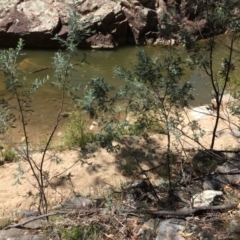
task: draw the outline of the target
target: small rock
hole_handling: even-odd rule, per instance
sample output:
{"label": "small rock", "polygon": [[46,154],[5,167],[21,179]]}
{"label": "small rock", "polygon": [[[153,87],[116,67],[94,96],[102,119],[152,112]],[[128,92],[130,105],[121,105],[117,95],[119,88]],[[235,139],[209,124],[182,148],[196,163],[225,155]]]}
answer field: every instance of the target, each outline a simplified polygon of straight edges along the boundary
{"label": "small rock", "polygon": [[153,239],[154,235],[155,235],[155,231],[158,225],[160,220],[156,218],[157,219],[151,219],[143,224],[141,228],[139,230],[137,234],[137,235],[142,237],[140,238],[144,240],[149,240]]}
{"label": "small rock", "polygon": [[67,112],[63,112],[61,115],[61,117],[65,118],[69,117],[70,114]]}
{"label": "small rock", "polygon": [[210,190],[206,190],[201,193],[195,194],[191,199],[191,201],[193,205],[193,207],[208,206],[209,206],[216,196],[222,195],[224,193],[221,191]]}
{"label": "small rock", "polygon": [[92,130],[98,126],[98,123],[94,121],[93,121],[89,128],[89,130]]}
{"label": "small rock", "polygon": [[240,222],[234,219],[230,221],[230,231],[233,233],[240,233]]}
{"label": "small rock", "polygon": [[64,203],[63,204],[62,206],[65,208],[69,208],[74,209],[84,208],[93,206],[93,202],[90,199],[82,197],[74,197],[70,199]]}
{"label": "small rock", "polygon": [[227,182],[220,180],[221,176],[217,174],[211,174],[213,175],[208,175],[205,179],[203,183],[203,189],[206,190],[220,190],[226,183]]}
{"label": "small rock", "polygon": [[240,138],[240,131],[236,129],[232,129],[232,133],[235,137]]}
{"label": "small rock", "polygon": [[63,135],[63,133],[62,132],[58,132],[57,135],[59,137]]}
{"label": "small rock", "polygon": [[184,231],[185,229],[185,221],[184,221],[177,219],[169,219],[167,220],[161,221],[158,227],[157,232],[157,236],[156,240],[184,240],[184,238],[180,235],[179,231]]}

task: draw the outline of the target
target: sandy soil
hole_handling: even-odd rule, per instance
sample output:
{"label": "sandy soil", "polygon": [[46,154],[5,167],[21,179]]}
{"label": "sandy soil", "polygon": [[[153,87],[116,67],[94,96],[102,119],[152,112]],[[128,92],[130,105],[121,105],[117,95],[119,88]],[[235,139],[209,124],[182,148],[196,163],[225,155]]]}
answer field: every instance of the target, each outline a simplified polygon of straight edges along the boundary
{"label": "sandy soil", "polygon": [[[126,181],[117,168],[115,162],[114,155],[110,154],[104,150],[100,150],[95,153],[97,157],[88,159],[86,164],[80,161],[79,155],[79,151],[75,150],[65,151],[61,153],[57,153],[57,155],[62,161],[62,163],[57,164],[51,161],[54,152],[48,152],[44,165],[44,170],[49,171],[50,183],[47,192],[48,197],[51,206],[61,203],[72,195],[73,191],[78,194],[86,195],[87,194],[100,195],[104,194],[105,189],[103,188],[113,185],[119,186],[121,182]],[[0,196],[0,214],[2,216],[21,209],[35,209],[37,203],[35,183],[35,179],[33,178],[31,170],[27,162],[21,162],[20,164],[12,163],[1,166],[1,176],[0,187],[1,191]],[[20,184],[14,184],[17,180],[15,174],[20,175],[18,170],[19,164],[24,172],[23,177],[19,176]],[[41,153],[36,153],[31,157],[39,164],[41,157]],[[71,174],[70,178],[66,177]]]}
{"label": "sandy soil", "polygon": [[[47,158],[44,163],[44,169],[49,172],[50,183],[47,189],[47,195],[51,206],[57,205],[72,196],[73,192],[84,195],[91,194],[96,196],[104,194],[110,186],[118,186],[130,179],[123,175],[121,164],[122,159],[117,158],[116,154],[112,154],[103,149],[99,149],[94,155],[96,156],[83,161],[88,161],[84,164],[79,155],[80,150],[70,150],[56,153],[62,161],[59,165],[51,161],[51,156],[55,153],[51,152],[47,152]],[[15,211],[30,209],[36,210],[37,201],[35,183],[33,176],[29,166],[25,161],[18,163],[12,163],[1,165],[0,196],[0,216],[8,215]],[[237,129],[238,123],[238,119],[230,115],[228,110],[224,110],[220,115],[226,120],[220,120],[218,130],[218,138],[216,136],[215,149],[231,149],[239,146],[238,138],[234,137],[232,133],[232,129]],[[206,133],[200,141],[205,147],[209,147],[215,116],[208,113],[210,113],[205,106],[186,111],[188,117],[185,117],[185,121],[189,120],[197,120]],[[166,139],[164,136],[152,135],[153,143],[159,151],[163,151],[166,146]],[[194,148],[198,145],[186,137],[180,137],[184,148]],[[13,185],[16,181],[15,174],[19,176],[18,171],[19,163],[25,174],[20,179],[21,184]],[[41,153],[37,152],[31,156],[38,164],[41,158]],[[192,136],[192,132],[188,126],[183,129],[189,136]],[[142,166],[146,168],[150,167],[152,163],[148,162]],[[178,141],[172,141],[173,146],[179,146]],[[144,146],[139,142],[140,146],[143,150]],[[71,174],[70,178],[66,177]],[[230,125],[230,119],[232,123]]]}

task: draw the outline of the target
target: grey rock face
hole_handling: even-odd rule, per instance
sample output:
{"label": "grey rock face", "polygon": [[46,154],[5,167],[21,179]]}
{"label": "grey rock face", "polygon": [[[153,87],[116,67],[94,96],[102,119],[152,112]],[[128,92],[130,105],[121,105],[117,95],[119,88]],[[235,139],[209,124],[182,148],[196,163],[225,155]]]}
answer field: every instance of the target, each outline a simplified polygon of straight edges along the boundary
{"label": "grey rock face", "polygon": [[[90,35],[82,44],[83,45],[95,48],[113,48],[125,43],[130,42],[137,44],[145,44],[147,43],[154,44],[158,38],[157,44],[161,43],[162,36],[159,35],[157,27],[161,22],[162,16],[166,13],[170,15],[173,9],[175,8],[179,26],[183,28],[193,35],[198,35],[202,37],[199,32],[203,33],[202,29],[207,29],[207,23],[205,19],[199,19],[197,15],[194,19],[188,19],[192,7],[190,3],[183,0],[180,5],[175,1],[153,0],[123,0],[119,1],[107,0],[80,0],[75,3],[71,0],[57,1],[59,0],[27,0],[23,1],[19,0],[2,0],[0,6],[0,46],[16,46],[18,40],[20,36],[25,40],[25,45],[29,47],[59,47],[58,43],[51,40],[56,34],[66,38],[68,31],[68,19],[71,7],[79,12],[79,22],[92,31]],[[178,33],[176,33],[170,44],[175,43],[178,39]],[[201,17],[201,12],[198,13]]]}
{"label": "grey rock face", "polygon": [[[39,229],[43,227],[44,225],[45,223],[46,225],[46,220],[42,219],[38,219],[36,220],[35,220],[25,224],[24,226],[27,228],[32,229]],[[20,224],[23,223],[28,220],[32,218],[33,217],[28,217],[30,218],[24,218],[19,221]]]}
{"label": "grey rock face", "polygon": [[40,0],[32,1],[12,1],[6,5],[4,4],[5,8],[0,10],[2,16],[0,19],[0,30],[1,36],[4,36],[4,38],[0,38],[0,45],[15,45],[17,37],[22,36],[28,46],[38,46],[47,45],[48,40],[53,37],[58,30],[60,22],[59,16],[57,11],[52,5],[47,3]]}
{"label": "grey rock face", "polygon": [[[58,25],[59,20],[59,16],[57,11],[51,5],[40,0],[36,0],[34,1],[22,2],[18,4],[16,9],[19,14],[23,14],[28,21],[24,24],[24,27],[27,27],[25,31],[32,32],[38,32],[51,33],[55,31]],[[17,24],[13,24],[8,31],[13,31],[18,29],[16,25]]]}
{"label": "grey rock face", "polygon": [[91,0],[87,0],[78,6],[78,10],[82,15],[79,22],[84,22],[90,29],[94,29],[92,36],[86,39],[86,44],[92,48],[113,48],[121,44],[126,42],[127,36],[127,31],[128,23],[126,22],[126,18],[119,2],[117,3],[110,1],[106,0],[102,0],[96,4],[96,2]]}
{"label": "grey rock face", "polygon": [[124,7],[123,10],[126,16],[135,41],[137,44],[142,43],[143,43],[145,34],[152,31],[153,32],[157,32],[157,25],[158,21],[157,18],[157,14],[155,11],[148,8],[140,7],[136,6],[138,7],[132,8],[128,8]]}

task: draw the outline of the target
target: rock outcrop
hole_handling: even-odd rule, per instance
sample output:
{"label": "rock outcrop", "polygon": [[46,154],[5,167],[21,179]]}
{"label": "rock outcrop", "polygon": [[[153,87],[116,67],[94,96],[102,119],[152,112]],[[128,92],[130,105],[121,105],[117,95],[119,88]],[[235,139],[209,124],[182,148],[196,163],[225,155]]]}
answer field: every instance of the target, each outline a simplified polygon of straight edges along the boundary
{"label": "rock outcrop", "polygon": [[0,46],[10,46],[15,45],[19,37],[22,37],[25,41],[25,45],[32,47],[47,47],[53,44],[49,41],[55,34],[59,32],[60,28],[60,20],[58,12],[52,5],[46,2],[40,0],[32,1],[24,1],[24,2],[13,0],[8,4],[2,6],[5,6],[3,10],[1,10],[0,29]]}
{"label": "rock outcrop", "polygon": [[[68,31],[68,19],[70,8],[71,7],[77,11],[79,15],[79,22],[85,25],[85,28],[89,29],[90,33],[80,45],[95,48],[114,48],[122,44],[128,43],[141,44],[165,44],[158,31],[158,27],[161,23],[164,14],[168,14],[172,18],[174,18],[179,28],[183,28],[196,38],[208,36],[207,29],[207,21],[201,17],[201,13],[192,13],[190,1],[184,0],[177,1],[173,0],[122,0],[118,1],[108,0],[80,0],[76,1],[70,0],[61,1],[55,0],[2,0],[0,8],[0,47],[11,46],[15,46],[20,37],[24,39],[26,47],[39,47],[48,48],[59,47],[57,42],[51,39],[57,34],[66,38]],[[173,43],[177,41],[179,37],[177,32],[168,43]],[[172,12],[176,13],[172,16]]]}

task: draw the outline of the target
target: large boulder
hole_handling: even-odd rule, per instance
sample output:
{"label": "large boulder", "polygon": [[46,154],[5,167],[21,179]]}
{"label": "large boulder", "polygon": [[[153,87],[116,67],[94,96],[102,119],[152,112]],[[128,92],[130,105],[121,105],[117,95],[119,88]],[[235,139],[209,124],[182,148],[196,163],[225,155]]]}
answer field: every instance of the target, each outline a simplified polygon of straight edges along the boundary
{"label": "large boulder", "polygon": [[146,38],[145,35],[150,32],[157,32],[157,23],[158,25],[157,15],[156,11],[153,10],[142,6],[135,6],[133,7],[123,7],[123,10],[126,16],[136,44],[141,44],[146,42]]}
{"label": "large boulder", "polygon": [[2,11],[2,17],[0,20],[0,45],[16,45],[17,40],[21,36],[25,41],[26,45],[30,46],[37,47],[47,46],[50,38],[54,36],[59,30],[60,24],[59,18],[57,10],[53,8],[50,4],[40,0],[34,1],[26,1],[22,2],[16,1],[12,1],[12,4],[6,5],[5,11]]}
{"label": "large boulder", "polygon": [[105,0],[101,0],[96,3],[95,1],[91,0],[84,0],[78,7],[78,11],[81,15],[80,22],[85,23],[89,29],[92,29],[93,35],[86,39],[86,43],[93,48],[113,48],[119,44],[126,42],[127,36],[127,28],[128,24],[127,23],[126,18],[121,8],[120,3],[116,3],[112,1]]}
{"label": "large boulder", "polygon": [[3,32],[7,31],[8,29],[12,24],[14,20],[14,19],[9,16],[9,12],[19,3],[20,3],[21,0],[3,0],[1,1],[0,14],[0,33]]}
{"label": "large boulder", "polygon": [[[24,22],[23,25],[23,31],[28,32],[33,32],[52,33],[56,32],[59,22],[59,16],[57,11],[49,4],[43,1],[39,0],[34,0],[36,1],[28,1],[22,2],[18,4],[16,9],[18,15],[23,15],[27,20],[24,25]],[[8,31],[11,32],[20,32],[17,27],[15,22],[11,27],[10,27]]]}
{"label": "large boulder", "polygon": [[[59,44],[51,39],[57,34],[62,37],[66,37],[68,32],[68,21],[70,8],[77,10],[79,14],[79,23],[89,30],[89,35],[85,36],[85,40],[81,44],[95,48],[113,48],[121,44],[129,42],[137,44],[172,44],[180,39],[179,33],[179,29],[184,29],[197,39],[210,34],[207,21],[204,18],[203,10],[198,7],[198,11],[194,11],[192,1],[186,0],[179,1],[175,0],[123,0],[119,1],[109,0],[78,0],[80,1],[66,0],[62,1],[56,0],[1,0],[0,11],[0,46],[16,46],[19,36],[25,40],[25,45],[29,47],[59,47]],[[173,38],[166,42],[158,31],[158,26],[161,25],[163,17],[167,13],[172,22],[175,22],[176,26]]]}

